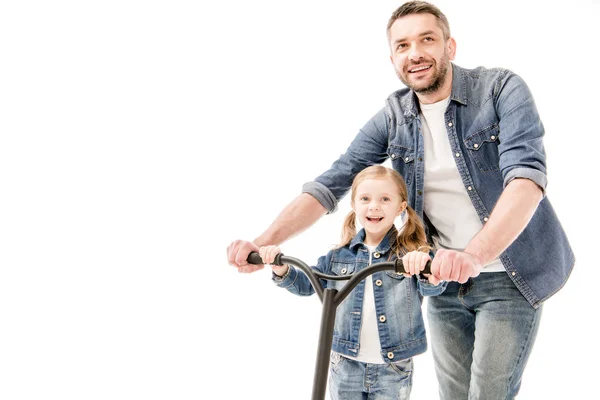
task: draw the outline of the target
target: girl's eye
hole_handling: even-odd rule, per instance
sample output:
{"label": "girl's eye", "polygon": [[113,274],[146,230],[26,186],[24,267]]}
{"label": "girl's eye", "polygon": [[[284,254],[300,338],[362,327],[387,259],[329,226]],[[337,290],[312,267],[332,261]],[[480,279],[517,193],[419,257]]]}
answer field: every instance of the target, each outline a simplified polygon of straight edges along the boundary
{"label": "girl's eye", "polygon": [[385,202],[391,201],[390,200],[390,198],[386,197],[385,196],[382,200]]}
{"label": "girl's eye", "polygon": [[364,196],[360,198],[360,201],[368,201],[368,197]]}

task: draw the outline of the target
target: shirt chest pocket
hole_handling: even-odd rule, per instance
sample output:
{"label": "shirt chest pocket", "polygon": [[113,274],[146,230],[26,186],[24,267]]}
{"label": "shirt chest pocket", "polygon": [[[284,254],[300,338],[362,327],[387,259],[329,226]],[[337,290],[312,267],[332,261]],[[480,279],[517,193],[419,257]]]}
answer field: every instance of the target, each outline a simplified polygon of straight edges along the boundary
{"label": "shirt chest pocket", "polygon": [[480,171],[487,172],[499,170],[499,156],[498,152],[499,136],[499,128],[497,123],[496,123],[478,131],[465,139],[464,138],[464,143],[470,157],[477,166]]}
{"label": "shirt chest pocket", "polygon": [[415,151],[411,149],[391,144],[390,143],[388,150],[388,155],[391,160],[393,168],[400,173],[403,177],[407,185],[411,184],[413,179],[415,164]]}

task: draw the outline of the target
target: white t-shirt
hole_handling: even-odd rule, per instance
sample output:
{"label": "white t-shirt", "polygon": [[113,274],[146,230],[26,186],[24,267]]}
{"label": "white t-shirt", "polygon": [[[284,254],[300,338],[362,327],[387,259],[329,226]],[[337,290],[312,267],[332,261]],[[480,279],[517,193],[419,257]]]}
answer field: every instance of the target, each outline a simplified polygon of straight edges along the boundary
{"label": "white t-shirt", "polygon": [[[385,364],[381,355],[381,345],[379,337],[378,326],[374,297],[373,282],[373,275],[369,275],[365,280],[365,287],[362,310],[361,321],[362,325],[360,331],[360,339],[359,337],[360,349],[358,355],[354,357],[344,355],[345,357],[366,363],[379,364]],[[367,246],[369,250],[369,265],[371,265],[372,259],[372,255],[377,246]]]}
{"label": "white t-shirt", "polygon": [[[439,102],[431,104],[420,104],[421,109],[422,131],[424,142],[425,173],[424,178],[424,212],[438,232],[438,236],[434,238],[435,245],[440,248],[462,251],[483,226],[465,188],[454,159],[445,124],[444,114],[450,101],[449,97]],[[484,267],[483,272],[496,272],[505,270],[499,259],[495,259]],[[474,187],[470,190],[478,190]]]}

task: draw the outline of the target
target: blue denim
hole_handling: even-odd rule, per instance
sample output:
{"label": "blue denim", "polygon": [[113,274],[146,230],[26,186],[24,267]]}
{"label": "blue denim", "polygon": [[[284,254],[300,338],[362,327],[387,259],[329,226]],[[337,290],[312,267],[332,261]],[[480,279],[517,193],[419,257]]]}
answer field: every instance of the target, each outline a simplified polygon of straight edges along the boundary
{"label": "blue denim", "polygon": [[[392,271],[378,271],[366,279],[372,279],[376,310],[378,317],[378,328],[381,345],[382,362],[388,363],[408,358],[426,351],[427,345],[425,328],[421,308],[422,296],[434,296],[440,294],[447,287],[445,282],[435,286],[426,280],[415,277],[407,278]],[[362,308],[366,281],[362,280],[337,308],[334,327],[332,351],[354,357],[359,354],[360,346],[359,338],[362,321]],[[369,252],[364,243],[365,231],[361,229],[348,246],[332,250],[325,256],[320,257],[317,264],[313,269],[329,275],[348,275],[366,268],[369,264]],[[273,276],[274,283],[297,295],[312,295],[314,290],[306,275],[292,266],[284,277]],[[396,259],[395,253],[391,251],[392,242],[398,233],[394,225],[374,251],[372,264],[388,261]],[[322,281],[323,287],[340,290],[348,281]]]}
{"label": "blue denim", "polygon": [[543,307],[533,308],[518,290],[506,273],[502,272],[482,273],[464,284],[451,282],[443,294],[429,299],[428,308],[428,318],[432,341],[432,347],[439,387],[441,400],[496,400],[513,399],[519,391],[522,375],[533,346],[540,322]]}
{"label": "blue denim", "polygon": [[331,362],[329,384],[329,392],[332,400],[409,400],[412,386],[412,380],[413,362],[411,358],[387,364],[371,364],[349,359],[337,353],[333,352],[331,356]]}
{"label": "blue denim", "polygon": [[[505,186],[515,178],[527,178],[538,184],[546,192],[546,166],[543,142],[544,129],[529,89],[521,78],[508,70],[479,68],[470,70],[453,65],[451,100],[445,113],[448,138],[463,183],[481,222],[485,224]],[[423,212],[424,170],[424,147],[418,102],[413,91],[406,88],[394,92],[386,101],[386,106],[363,127],[342,156],[325,173],[303,186],[303,191],[312,195],[331,213],[335,210],[338,202],[348,191],[355,175],[370,165],[380,164],[390,157],[394,169],[401,173],[407,184],[409,204],[424,221],[429,236],[436,235],[435,228]],[[566,236],[548,198],[544,196],[530,222],[517,239],[501,254],[500,259],[510,278],[532,306],[537,307],[564,285],[573,267],[575,258]]]}

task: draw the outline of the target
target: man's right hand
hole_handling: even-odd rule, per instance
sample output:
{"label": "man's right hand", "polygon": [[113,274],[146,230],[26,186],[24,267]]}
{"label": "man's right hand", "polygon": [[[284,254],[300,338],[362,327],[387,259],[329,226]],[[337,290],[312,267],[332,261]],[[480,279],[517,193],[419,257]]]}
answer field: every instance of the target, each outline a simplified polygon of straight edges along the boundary
{"label": "man's right hand", "polygon": [[251,273],[264,268],[264,264],[249,264],[247,261],[248,255],[253,251],[258,252],[260,248],[251,242],[240,240],[233,241],[227,248],[228,263],[237,268],[239,273]]}

